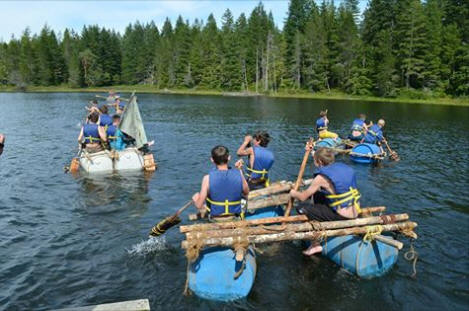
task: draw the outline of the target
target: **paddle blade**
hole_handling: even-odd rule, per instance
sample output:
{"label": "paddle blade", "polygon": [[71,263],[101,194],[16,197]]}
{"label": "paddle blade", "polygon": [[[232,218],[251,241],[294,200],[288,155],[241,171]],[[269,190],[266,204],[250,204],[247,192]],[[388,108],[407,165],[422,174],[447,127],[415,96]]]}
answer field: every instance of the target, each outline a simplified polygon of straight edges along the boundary
{"label": "paddle blade", "polygon": [[398,162],[396,161],[400,161],[400,159],[399,155],[395,152],[392,152],[390,156],[392,160]]}
{"label": "paddle blade", "polygon": [[152,227],[150,234],[152,236],[159,236],[165,233],[167,230],[181,222],[181,220],[178,216],[174,215],[169,217],[168,217],[161,221],[159,223]]}

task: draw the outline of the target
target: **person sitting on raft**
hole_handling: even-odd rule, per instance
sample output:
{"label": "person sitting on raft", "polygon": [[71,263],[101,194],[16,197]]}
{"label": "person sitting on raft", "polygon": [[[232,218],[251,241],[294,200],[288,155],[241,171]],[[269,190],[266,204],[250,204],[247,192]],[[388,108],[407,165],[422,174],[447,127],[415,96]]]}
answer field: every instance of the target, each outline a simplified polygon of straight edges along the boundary
{"label": "person sitting on raft", "polygon": [[352,125],[351,130],[352,131],[348,138],[353,141],[361,141],[364,137],[368,129],[368,127],[372,125],[372,121],[368,124],[366,124],[366,115],[364,114],[359,114],[359,117],[353,121]]}
{"label": "person sitting on raft", "polygon": [[246,135],[242,144],[237,151],[237,156],[248,156],[249,162],[248,166],[246,168],[248,172],[247,175],[249,188],[252,190],[263,188],[269,186],[269,178],[268,173],[274,162],[274,156],[272,151],[267,148],[270,141],[270,135],[264,131],[258,131],[254,136]]}
{"label": "person sitting on raft", "polygon": [[327,109],[326,111],[322,111],[320,112],[320,116],[321,117],[316,120],[316,129],[318,133],[320,139],[330,138],[334,139],[338,139],[338,134],[331,132],[327,130],[328,128],[329,121],[327,117]]}
{"label": "person sitting on raft", "polygon": [[85,108],[88,112],[90,114],[94,112],[100,113],[98,112],[100,112],[98,108],[98,102],[95,98],[94,100],[89,101],[89,106],[85,106]]}
{"label": "person sitting on raft", "polygon": [[[334,152],[327,148],[320,148],[312,153],[315,165],[318,169],[310,186],[304,191],[290,190],[291,197],[297,199],[302,202],[297,208],[297,213],[306,215],[309,220],[324,221],[332,221],[352,219],[357,218],[360,211],[360,204],[359,202],[360,194],[357,188],[355,171],[344,163],[335,162]],[[315,242],[306,250],[303,253],[308,256],[321,252],[322,248],[318,242]],[[307,143],[306,150],[313,150],[313,144]],[[310,200],[307,202],[303,201]]]}
{"label": "person sitting on raft", "polygon": [[83,126],[81,130],[78,139],[80,145],[83,142],[86,151],[90,153],[98,152],[103,150],[102,144],[106,142],[106,133],[103,127],[98,126],[99,117],[98,113],[91,113],[88,117],[88,123]]}
{"label": "person sitting on raft", "polygon": [[120,115],[122,114],[125,107],[125,103],[121,101],[119,97],[116,97],[115,101],[113,105],[115,109],[116,113],[116,114]]}
{"label": "person sitting on raft", "polygon": [[385,125],[385,121],[382,119],[380,119],[377,124],[371,126],[368,130],[362,141],[363,142],[373,144],[377,144],[381,143],[384,139],[383,132],[382,134],[382,129]]}
{"label": "person sitting on raft", "polygon": [[103,105],[99,107],[100,114],[99,117],[99,126],[104,127],[105,132],[109,126],[112,125],[113,121],[111,117],[108,113],[108,107],[105,105]]}
{"label": "person sitting on raft", "polygon": [[202,216],[208,210],[210,218],[226,219],[230,219],[234,217],[243,217],[241,202],[243,196],[247,198],[249,191],[248,185],[243,175],[241,161],[236,162],[234,169],[229,167],[228,164],[231,158],[229,154],[229,150],[223,146],[216,146],[211,151],[211,161],[216,165],[216,169],[211,170],[208,174],[203,177],[200,192],[195,193],[192,198],[194,203]]}
{"label": "person sitting on raft", "polygon": [[5,140],[6,139],[5,135],[0,133],[0,156],[3,152]]}
{"label": "person sitting on raft", "polygon": [[124,141],[124,135],[119,128],[120,120],[120,116],[116,114],[112,116],[113,121],[112,125],[108,126],[107,130],[106,132],[109,143],[111,149],[120,151],[126,148],[126,145]]}

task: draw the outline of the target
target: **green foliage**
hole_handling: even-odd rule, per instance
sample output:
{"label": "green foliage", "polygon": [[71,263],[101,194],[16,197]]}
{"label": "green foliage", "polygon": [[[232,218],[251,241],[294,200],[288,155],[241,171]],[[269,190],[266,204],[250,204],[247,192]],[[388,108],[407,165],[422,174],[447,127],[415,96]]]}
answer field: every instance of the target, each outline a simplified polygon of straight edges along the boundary
{"label": "green foliage", "polygon": [[131,85],[148,85],[157,89],[172,88],[207,89],[225,91],[253,91],[261,93],[291,92],[298,93],[333,93],[337,91],[355,95],[420,98],[440,95],[469,96],[469,1],[453,0],[370,0],[363,16],[359,16],[358,0],[333,1],[291,0],[283,30],[278,29],[270,12],[260,3],[248,15],[242,14],[236,19],[230,10],[225,11],[219,25],[211,14],[205,22],[196,20],[191,24],[180,15],[173,25],[168,18],[159,30],[153,22],[142,24],[138,22],[128,25],[123,34],[94,25],[84,27],[80,33],[66,29],[60,38],[46,24],[39,34],[31,34],[27,28],[19,39],[12,37],[8,43],[0,43],[0,84],[23,88],[38,86],[54,86],[65,84],[72,87],[117,85],[121,83]]}

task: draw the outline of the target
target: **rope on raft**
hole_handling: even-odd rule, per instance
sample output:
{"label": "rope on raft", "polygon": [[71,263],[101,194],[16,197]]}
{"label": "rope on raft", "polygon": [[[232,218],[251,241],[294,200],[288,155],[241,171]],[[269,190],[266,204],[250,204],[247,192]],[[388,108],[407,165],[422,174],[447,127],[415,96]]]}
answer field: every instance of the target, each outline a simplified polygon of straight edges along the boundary
{"label": "rope on raft", "polygon": [[410,249],[405,253],[404,254],[404,258],[408,261],[412,261],[412,266],[413,272],[410,276],[410,277],[415,278],[417,274],[416,268],[416,264],[418,259],[418,253],[415,249],[413,245],[414,238],[413,240],[412,238],[410,245]]}

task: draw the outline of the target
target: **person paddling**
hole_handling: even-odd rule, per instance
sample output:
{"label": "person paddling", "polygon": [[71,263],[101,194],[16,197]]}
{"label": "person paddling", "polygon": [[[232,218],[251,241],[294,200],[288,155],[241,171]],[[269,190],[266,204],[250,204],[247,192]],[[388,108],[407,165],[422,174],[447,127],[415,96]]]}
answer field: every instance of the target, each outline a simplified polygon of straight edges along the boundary
{"label": "person paddling", "polygon": [[84,124],[80,132],[78,139],[79,144],[84,143],[85,150],[90,153],[98,152],[103,150],[102,143],[105,143],[107,141],[106,137],[106,133],[103,127],[98,126],[99,114],[94,112],[88,116],[88,123]]}
{"label": "person paddling", "polygon": [[320,116],[321,117],[316,120],[316,129],[318,133],[320,139],[330,138],[334,139],[338,139],[338,134],[328,131],[328,127],[329,121],[327,117],[327,110],[320,112]]}
{"label": "person paddling", "polygon": [[[352,219],[357,218],[360,211],[360,194],[357,188],[355,171],[344,163],[335,162],[334,152],[327,148],[320,148],[312,153],[315,165],[318,169],[310,186],[304,191],[290,190],[291,197],[297,199],[302,202],[297,208],[297,213],[306,215],[310,220],[323,221],[332,221]],[[321,252],[323,247],[316,241],[306,250],[303,253],[308,256]],[[313,150],[313,145],[309,143],[305,146],[307,150]]]}
{"label": "person paddling", "polygon": [[111,117],[108,113],[108,107],[105,105],[103,105],[99,107],[100,114],[99,119],[99,126],[104,127],[105,130],[107,130],[107,127],[111,125],[113,121]]}
{"label": "person paddling", "polygon": [[366,124],[366,115],[364,114],[359,114],[359,117],[353,121],[352,125],[351,130],[352,131],[348,138],[353,141],[361,141],[364,137],[368,129],[368,127],[372,125],[372,121],[368,124]]}
{"label": "person paddling", "polygon": [[211,151],[211,161],[217,166],[207,174],[203,177],[201,185],[201,190],[193,195],[192,200],[202,216],[208,211],[209,217],[213,219],[221,219],[226,218],[230,219],[234,217],[243,217],[241,205],[241,200],[243,196],[247,198],[249,192],[249,188],[241,170],[242,165],[241,161],[236,162],[236,168],[230,168],[228,164],[231,158],[229,154],[229,150],[225,147],[220,145],[215,147]]}
{"label": "person paddling", "polygon": [[[246,168],[248,172],[247,176],[249,188],[252,190],[263,188],[269,186],[270,183],[269,178],[269,171],[274,163],[274,155],[272,151],[267,148],[271,138],[267,132],[263,131],[258,131],[254,136],[246,135],[244,141],[237,151],[237,156],[248,156],[249,160],[249,163]],[[252,141],[252,148],[250,145]]]}
{"label": "person paddling", "polygon": [[126,145],[123,138],[124,136],[122,132],[121,132],[119,128],[120,120],[120,116],[116,114],[117,115],[113,115],[112,119],[113,121],[112,125],[108,126],[108,127],[106,132],[109,143],[111,149],[120,151],[121,150],[125,149]]}
{"label": "person paddling", "polygon": [[379,119],[377,123],[377,124],[371,126],[362,140],[362,142],[373,144],[376,144],[380,146],[382,152],[384,153],[384,151],[381,145],[381,144],[384,140],[384,136],[383,135],[382,130],[385,125],[385,121],[383,119]]}

